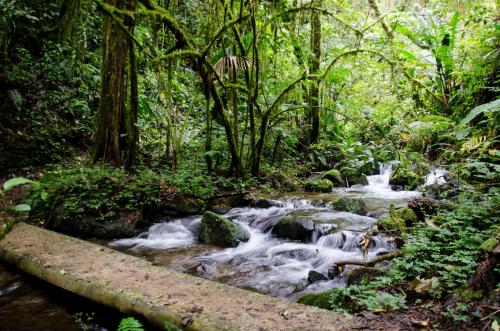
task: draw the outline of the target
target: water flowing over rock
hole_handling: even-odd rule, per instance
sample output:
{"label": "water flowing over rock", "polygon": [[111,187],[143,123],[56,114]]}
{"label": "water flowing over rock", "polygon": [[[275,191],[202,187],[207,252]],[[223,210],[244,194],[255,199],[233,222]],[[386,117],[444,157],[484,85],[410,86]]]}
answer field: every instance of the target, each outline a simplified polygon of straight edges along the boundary
{"label": "water flowing over rock", "polygon": [[249,237],[247,233],[236,224],[212,212],[205,212],[201,221],[199,229],[198,238],[199,242],[214,244],[223,247],[236,247],[241,242],[248,241]]}
{"label": "water flowing over rock", "polygon": [[[202,217],[195,216],[173,219],[163,219],[138,237],[112,242],[114,246],[153,260],[158,264],[200,276],[264,293],[294,300],[306,293],[325,291],[332,288],[345,286],[347,279],[335,266],[336,262],[353,261],[365,261],[359,243],[377,223],[377,218],[357,214],[366,212],[373,216],[385,213],[393,203],[396,209],[406,207],[407,198],[420,196],[420,192],[410,191],[395,192],[389,187],[389,167],[381,167],[381,174],[368,177],[370,185],[354,187],[339,187],[328,193],[297,193],[279,197],[268,197],[254,200],[248,206],[231,209],[221,216],[212,213],[207,214],[223,227],[230,223],[228,233],[237,228],[247,234],[248,240],[236,243],[232,240],[224,241],[224,248],[198,244],[197,239]],[[373,233],[368,247],[366,260],[373,260],[378,254],[393,251],[396,247],[393,238],[383,233]],[[357,208],[350,211],[333,210],[331,203],[342,198],[348,207],[352,201],[359,201],[365,211]],[[311,269],[328,279],[308,284],[307,280]]]}

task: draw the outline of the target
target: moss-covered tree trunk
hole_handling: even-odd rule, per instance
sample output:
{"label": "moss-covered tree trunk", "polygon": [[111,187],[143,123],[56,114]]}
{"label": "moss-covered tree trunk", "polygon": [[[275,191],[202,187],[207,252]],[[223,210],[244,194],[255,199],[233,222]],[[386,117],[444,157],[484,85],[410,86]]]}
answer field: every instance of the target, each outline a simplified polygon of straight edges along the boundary
{"label": "moss-covered tree trunk", "polygon": [[[308,142],[309,144],[316,143],[319,135],[320,115],[320,100],[319,96],[320,92],[320,80],[314,79],[309,90],[309,96],[308,100],[309,106],[309,116],[310,114],[309,122],[311,129],[310,129]],[[310,75],[316,75],[319,73],[321,56],[321,27],[320,12],[316,10],[311,10],[311,49],[312,55],[309,62]],[[313,0],[313,6],[316,7],[321,8],[322,4],[322,0]]]}
{"label": "moss-covered tree trunk", "polygon": [[[137,83],[135,63],[132,44],[129,34],[133,32],[134,21],[130,18],[124,20],[118,16],[105,15],[103,22],[103,57],[101,69],[101,88],[97,119],[97,130],[95,136],[95,142],[92,161],[110,163],[116,165],[129,164],[133,163],[137,136],[135,125],[137,116]],[[120,10],[135,10],[136,0],[107,0],[106,4],[113,6]],[[127,84],[127,78],[130,78],[130,85]],[[131,102],[126,102],[129,95]]]}
{"label": "moss-covered tree trunk", "polygon": [[81,6],[81,0],[65,0],[62,5],[60,13],[60,18],[58,24],[58,28],[57,26],[60,41],[65,41],[69,40],[73,34],[74,26],[76,21],[78,17]]}

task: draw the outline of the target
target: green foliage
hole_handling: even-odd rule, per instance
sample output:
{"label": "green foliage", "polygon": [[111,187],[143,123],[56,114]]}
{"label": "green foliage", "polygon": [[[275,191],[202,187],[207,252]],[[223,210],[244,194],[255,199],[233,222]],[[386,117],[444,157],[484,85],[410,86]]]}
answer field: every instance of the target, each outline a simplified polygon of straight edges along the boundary
{"label": "green foliage", "polygon": [[32,184],[34,182],[24,177],[14,177],[16,178],[12,178],[4,182],[3,186],[3,190],[6,191],[16,186],[28,184]]}
{"label": "green foliage", "polygon": [[469,318],[464,313],[469,301],[478,297],[464,292],[464,286],[473,273],[478,262],[480,247],[492,234],[498,227],[500,204],[500,196],[497,192],[478,199],[475,192],[468,192],[461,195],[451,210],[440,212],[434,219],[432,224],[416,224],[405,236],[406,241],[402,249],[404,255],[392,261],[387,273],[372,280],[343,289],[337,289],[319,294],[305,295],[299,302],[325,307],[326,301],[325,297],[329,296],[328,307],[337,311],[346,312],[380,309],[390,310],[403,308],[407,305],[405,299],[398,291],[392,290],[399,286],[403,286],[418,293],[425,293],[435,298],[442,298],[451,293],[463,299],[444,314],[456,320],[463,320]]}
{"label": "green foliage", "polygon": [[[0,189],[0,207],[5,208],[7,203],[4,201],[5,197],[5,193],[15,187],[28,184],[37,186],[38,183],[23,177],[15,177],[5,181],[3,185],[3,189]],[[23,203],[12,207],[13,210],[20,213],[25,212],[29,212],[31,209],[30,205]]]}
{"label": "green foliage", "polygon": [[468,124],[476,117],[481,114],[485,112],[496,112],[500,111],[500,99],[497,99],[497,100],[478,106],[471,110],[469,114],[460,122],[460,125],[463,126]]}
{"label": "green foliage", "polygon": [[143,327],[142,323],[138,320],[132,317],[126,317],[128,318],[123,318],[120,322],[117,331],[142,331],[146,330]]}
{"label": "green foliage", "polygon": [[165,331],[182,331],[182,329],[175,325],[166,321],[165,322],[164,327]]}

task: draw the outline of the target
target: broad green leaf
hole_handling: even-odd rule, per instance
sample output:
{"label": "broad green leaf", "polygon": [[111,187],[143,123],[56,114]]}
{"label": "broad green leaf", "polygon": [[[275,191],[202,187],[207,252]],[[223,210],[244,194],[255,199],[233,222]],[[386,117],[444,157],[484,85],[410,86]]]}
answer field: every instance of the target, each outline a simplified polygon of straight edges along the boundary
{"label": "broad green leaf", "polygon": [[19,204],[13,207],[13,209],[17,212],[27,212],[31,211],[31,207],[29,205],[25,204]]}
{"label": "broad green leaf", "polygon": [[3,188],[4,190],[8,190],[16,186],[33,183],[34,182],[26,178],[20,177],[15,177],[17,178],[12,178],[8,180],[3,184]]}
{"label": "broad green leaf", "polygon": [[500,329],[500,328],[499,324],[497,320],[494,320],[491,326],[492,330],[495,331],[499,331]]}
{"label": "broad green leaf", "polygon": [[467,125],[470,121],[480,114],[487,111],[499,111],[500,109],[500,99],[496,100],[479,106],[473,109],[460,123],[461,126]]}

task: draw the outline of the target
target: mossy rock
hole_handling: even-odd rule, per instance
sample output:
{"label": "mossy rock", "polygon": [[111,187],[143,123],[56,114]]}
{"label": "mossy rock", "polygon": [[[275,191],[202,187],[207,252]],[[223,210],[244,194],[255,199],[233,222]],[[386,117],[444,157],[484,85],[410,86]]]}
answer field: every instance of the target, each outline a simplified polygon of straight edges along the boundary
{"label": "mossy rock", "polygon": [[303,304],[311,306],[314,306],[325,309],[331,309],[331,297],[334,293],[336,290],[334,289],[332,290],[331,290],[319,293],[309,293],[304,295],[299,298],[297,302]]}
{"label": "mossy rock", "polygon": [[394,234],[399,234],[406,233],[407,228],[406,227],[406,223],[404,219],[397,215],[394,205],[391,205],[389,215],[378,220],[377,225],[383,230],[390,232]]}
{"label": "mossy rock", "polygon": [[366,206],[365,202],[359,199],[356,199],[346,198],[343,197],[331,202],[330,207],[335,210],[338,211],[344,211],[364,216],[365,215],[367,214]]}
{"label": "mossy rock", "polygon": [[407,190],[413,190],[417,188],[417,186],[422,185],[424,182],[425,177],[419,175],[412,171],[408,171],[400,170],[392,174],[389,181],[389,185],[400,186]]}
{"label": "mossy rock", "polygon": [[299,217],[291,215],[289,215],[279,221],[272,229],[272,233],[278,237],[301,241],[305,242],[314,230],[314,223],[310,220],[305,220],[301,221]]}
{"label": "mossy rock", "polygon": [[330,180],[326,179],[319,179],[315,180],[311,180],[305,183],[305,191],[312,192],[320,192],[327,193],[332,191],[333,189],[333,184]]}
{"label": "mossy rock", "polygon": [[480,247],[481,250],[488,253],[494,253],[498,251],[499,249],[500,242],[498,237],[492,237],[485,241]]}
{"label": "mossy rock", "polygon": [[339,170],[333,169],[332,170],[326,171],[321,173],[320,178],[321,179],[327,179],[327,180],[331,181],[334,186],[344,186],[344,181],[341,174]]}
{"label": "mossy rock", "polygon": [[348,167],[344,167],[340,169],[340,172],[344,181],[347,186],[358,185],[368,185],[368,181],[366,175],[369,171],[371,169],[356,169]]}
{"label": "mossy rock", "polygon": [[73,213],[66,208],[65,204],[62,203],[54,208],[53,214],[49,221],[45,224],[45,228],[61,233],[85,239],[87,238],[108,239],[117,239],[136,236],[140,232],[138,229],[148,224],[144,219],[140,210],[123,211],[119,213],[113,212],[108,213],[110,216],[105,218],[90,214],[77,213]]}
{"label": "mossy rock", "polygon": [[241,242],[248,241],[249,237],[238,225],[212,212],[207,211],[204,214],[201,221],[199,229],[198,238],[199,242],[212,244],[223,247],[236,247]]}
{"label": "mossy rock", "polygon": [[362,282],[370,281],[379,276],[383,274],[383,271],[377,268],[369,267],[360,267],[354,269],[348,274],[347,278],[347,282],[348,286],[361,283]]}
{"label": "mossy rock", "polygon": [[412,209],[408,208],[400,208],[395,211],[397,216],[405,221],[406,226],[411,226],[418,222],[418,218],[414,211]]}

